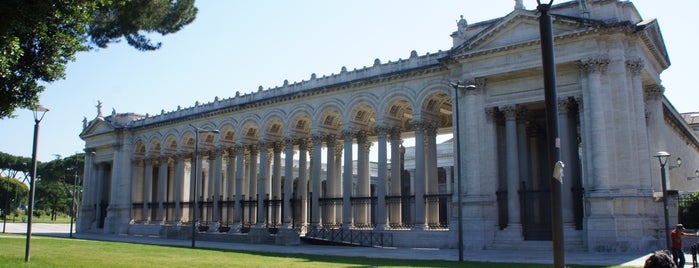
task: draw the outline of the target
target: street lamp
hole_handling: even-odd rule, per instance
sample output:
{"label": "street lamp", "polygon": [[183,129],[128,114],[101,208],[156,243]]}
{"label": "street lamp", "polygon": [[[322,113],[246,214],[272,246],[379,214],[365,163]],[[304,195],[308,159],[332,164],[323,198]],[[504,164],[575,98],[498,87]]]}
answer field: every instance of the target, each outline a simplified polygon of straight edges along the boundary
{"label": "street lamp", "polygon": [[192,229],[191,247],[194,248],[196,239],[195,238],[197,230],[196,231],[197,209],[197,189],[198,179],[200,172],[198,169],[199,156],[198,151],[199,133],[219,133],[219,130],[205,129],[199,128],[191,124],[189,125],[195,129],[195,143],[194,152],[195,158],[193,170],[195,171],[193,191],[193,206]]}
{"label": "street lamp", "polygon": [[37,162],[36,156],[37,154],[37,149],[39,129],[39,125],[45,114],[50,110],[45,107],[41,105],[36,105],[33,110],[33,114],[35,123],[33,140],[32,161],[30,172],[31,172],[29,199],[28,209],[27,224],[26,244],[25,255],[25,262],[29,262],[30,260],[31,233],[32,227],[32,222],[34,201],[36,176]]}
{"label": "street lamp", "polygon": [[546,131],[548,155],[548,162],[555,166],[554,173],[550,179],[551,191],[551,217],[552,229],[553,263],[554,267],[561,268],[565,267],[564,245],[562,211],[561,197],[562,185],[562,170],[563,164],[560,160],[560,143],[558,127],[558,101],[556,91],[556,72],[553,37],[552,20],[550,12],[553,2],[552,0],[547,4],[537,0],[537,9],[540,13],[539,22],[543,73],[546,126]]}
{"label": "street lamp", "polygon": [[71,195],[71,220],[70,224],[69,237],[73,239],[73,223],[77,216],[77,214],[76,197],[75,199],[77,185],[78,175],[78,154],[76,151],[75,160],[75,165],[74,169],[75,173],[73,187]]}
{"label": "street lamp", "polygon": [[671,250],[671,245],[669,223],[668,203],[667,196],[666,172],[665,167],[670,156],[670,154],[664,151],[660,151],[655,154],[655,157],[657,157],[661,168],[661,173],[663,201],[664,216],[665,232],[665,237],[667,250]]}
{"label": "street lamp", "polygon": [[463,226],[462,197],[462,188],[461,165],[460,154],[461,150],[460,145],[460,137],[459,133],[460,129],[459,124],[459,89],[470,90],[475,90],[477,86],[468,84],[470,85],[461,84],[461,82],[453,82],[449,84],[454,88],[455,92],[455,102],[454,100],[455,111],[456,131],[454,131],[456,134],[456,142],[457,150],[456,154],[457,176],[457,193],[458,211],[457,215],[458,219],[458,246],[459,254],[458,254],[460,262],[464,260],[463,251]]}
{"label": "street lamp", "polygon": [[3,221],[3,232],[4,234],[6,230],[6,226],[7,214],[10,209],[9,203],[10,189],[10,176],[7,176],[7,182],[5,206]]}

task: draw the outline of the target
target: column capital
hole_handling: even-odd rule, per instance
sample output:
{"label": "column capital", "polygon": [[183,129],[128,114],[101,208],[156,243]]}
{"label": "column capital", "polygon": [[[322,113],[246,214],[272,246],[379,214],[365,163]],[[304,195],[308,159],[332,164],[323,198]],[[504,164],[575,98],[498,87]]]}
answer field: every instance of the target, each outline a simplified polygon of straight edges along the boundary
{"label": "column capital", "polygon": [[308,150],[308,140],[302,138],[297,140],[299,146],[299,150]]}
{"label": "column capital", "polygon": [[328,147],[333,147],[337,140],[337,135],[335,134],[329,134],[325,136]]}
{"label": "column capital", "polygon": [[324,139],[325,139],[325,135],[321,133],[316,133],[311,136],[311,138],[313,145],[320,144],[321,144]]}
{"label": "column capital", "polygon": [[350,138],[350,139],[354,138],[357,134],[357,131],[353,129],[343,129],[341,132],[343,136],[344,139]]}
{"label": "column capital", "polygon": [[644,61],[640,58],[636,58],[634,59],[630,59],[626,61],[626,66],[629,71],[635,76],[640,75],[644,67]]}
{"label": "column capital", "polygon": [[391,126],[382,125],[378,125],[374,127],[374,129],[378,135],[379,136],[385,136],[390,132],[392,128]]}
{"label": "column capital", "polygon": [[500,111],[495,107],[488,107],[490,108],[485,108],[486,120],[491,123],[496,123],[500,120],[502,119]]}
{"label": "column capital", "polygon": [[422,131],[426,128],[427,124],[427,122],[422,120],[416,120],[414,119],[409,121],[409,124],[414,127],[416,131]]}
{"label": "column capital", "polygon": [[295,136],[287,136],[283,138],[283,141],[286,146],[292,145],[292,147],[295,143],[297,139]]}
{"label": "column capital", "polygon": [[664,94],[665,89],[663,86],[655,84],[651,84],[653,85],[648,85],[644,87],[644,95],[646,99],[653,100],[660,100]]}
{"label": "column capital", "polygon": [[606,56],[598,56],[600,57],[581,59],[579,65],[578,63],[578,68],[583,71],[587,73],[602,73],[606,72],[609,64],[611,60]]}
{"label": "column capital", "polygon": [[572,112],[576,108],[575,101],[573,97],[566,97],[562,98],[558,98],[558,110],[559,114],[566,114]]}
{"label": "column capital", "polygon": [[438,123],[433,121],[432,121],[425,123],[425,130],[427,135],[430,136],[435,136],[437,135],[438,127]]}
{"label": "column capital", "polygon": [[260,149],[258,144],[251,144],[247,146],[250,153],[253,154],[258,154]]}
{"label": "column capital", "polygon": [[357,143],[360,144],[366,143],[368,140],[368,132],[364,131],[359,131],[357,134]]}
{"label": "column capital", "polygon": [[276,153],[281,153],[282,149],[283,150],[285,143],[282,141],[276,141],[272,143],[273,152]]}
{"label": "column capital", "polygon": [[518,117],[521,117],[520,110],[519,110],[517,105],[510,105],[506,106],[502,106],[498,108],[503,114],[506,120],[511,121],[518,119]]}

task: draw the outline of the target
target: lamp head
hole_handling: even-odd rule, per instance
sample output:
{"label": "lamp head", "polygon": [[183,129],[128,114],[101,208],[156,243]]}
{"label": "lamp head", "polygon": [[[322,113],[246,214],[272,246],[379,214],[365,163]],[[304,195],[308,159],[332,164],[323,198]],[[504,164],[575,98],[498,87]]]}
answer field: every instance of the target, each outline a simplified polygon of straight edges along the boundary
{"label": "lamp head", "polygon": [[459,81],[455,82],[450,82],[450,85],[455,89],[474,90],[478,88],[474,85],[472,84],[463,84]]}
{"label": "lamp head", "polygon": [[42,120],[45,114],[45,113],[49,111],[49,109],[44,106],[40,104],[38,104],[32,109],[35,121],[38,123],[39,122]]}
{"label": "lamp head", "polygon": [[668,160],[671,155],[665,151],[659,151],[653,156],[658,158],[660,165],[664,167]]}

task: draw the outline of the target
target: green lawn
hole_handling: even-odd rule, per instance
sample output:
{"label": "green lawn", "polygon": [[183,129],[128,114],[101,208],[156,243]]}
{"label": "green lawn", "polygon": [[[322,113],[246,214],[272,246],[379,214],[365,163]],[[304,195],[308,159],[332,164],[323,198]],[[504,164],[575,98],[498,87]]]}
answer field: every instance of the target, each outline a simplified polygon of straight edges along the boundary
{"label": "green lawn", "polygon": [[[444,261],[398,260],[390,259],[375,259],[355,257],[342,257],[296,254],[282,254],[243,252],[205,249],[195,249],[180,247],[135,244],[127,243],[83,240],[75,239],[33,236],[31,246],[31,263],[24,263],[25,244],[25,236],[17,235],[0,235],[0,267],[98,267],[102,268],[111,267],[186,267],[482,267],[486,268],[505,267],[531,268],[538,267],[550,267],[550,265],[520,264],[502,264]],[[580,268],[597,266],[570,266]]]}

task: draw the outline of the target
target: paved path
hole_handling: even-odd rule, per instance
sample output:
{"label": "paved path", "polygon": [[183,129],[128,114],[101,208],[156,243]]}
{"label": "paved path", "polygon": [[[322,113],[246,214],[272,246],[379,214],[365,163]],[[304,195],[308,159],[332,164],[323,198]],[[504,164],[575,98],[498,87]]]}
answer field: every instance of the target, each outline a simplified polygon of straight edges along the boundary
{"label": "paved path", "polygon": [[[265,252],[296,253],[343,256],[357,256],[375,258],[415,259],[449,260],[458,261],[458,250],[454,249],[388,248],[376,248],[314,245],[302,244],[298,246],[288,246],[200,241],[196,241],[196,246],[202,248]],[[552,253],[547,251],[529,251],[525,250],[511,251],[479,250],[464,252],[464,259],[468,261],[491,262],[508,262],[552,264]],[[600,265],[609,266],[616,265],[642,267],[647,254],[637,253],[603,253],[565,252],[565,264]],[[191,246],[191,240],[162,239],[158,237],[121,235],[85,234],[73,234],[77,238],[91,240],[116,241],[134,243],[185,246]],[[32,235],[41,235],[65,237],[69,236],[69,224],[52,224],[34,223],[32,229]],[[26,233],[26,223],[7,223],[5,231],[9,233]],[[684,267],[691,267],[691,255],[686,255],[688,264]]]}

